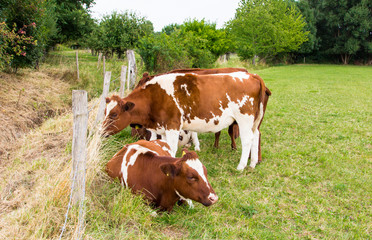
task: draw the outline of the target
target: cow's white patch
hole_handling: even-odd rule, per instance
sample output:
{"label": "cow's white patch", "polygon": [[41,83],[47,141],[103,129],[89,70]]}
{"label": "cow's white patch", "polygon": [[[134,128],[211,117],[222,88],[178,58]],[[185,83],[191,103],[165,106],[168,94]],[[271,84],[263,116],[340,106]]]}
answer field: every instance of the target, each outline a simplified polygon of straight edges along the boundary
{"label": "cow's white patch", "polygon": [[151,80],[146,83],[145,85],[148,86],[146,85],[157,84],[155,83],[159,84],[160,87],[165,90],[168,95],[174,96],[174,84],[173,84],[176,79],[177,76],[183,76],[186,74],[180,73],[169,73],[171,74],[160,75],[155,77]]}
{"label": "cow's white patch", "polygon": [[249,102],[250,100],[252,107],[254,104],[254,98],[249,98]]}
{"label": "cow's white patch", "polygon": [[204,173],[204,169],[202,164],[199,159],[188,159],[185,163],[191,168],[195,170],[204,181],[205,183],[209,190],[210,188],[207,179]]}
{"label": "cow's white patch", "polygon": [[113,100],[111,101],[107,104],[106,111],[106,117],[108,116],[113,108],[115,108],[116,105],[117,107],[118,102]]}
{"label": "cow's white patch", "polygon": [[185,90],[187,96],[191,96],[192,95],[188,92],[187,85],[188,84],[184,84],[180,85],[180,88]]}
{"label": "cow's white patch", "polygon": [[237,80],[243,81],[245,79],[249,79],[250,75],[248,73],[241,71],[237,71],[239,72],[228,73],[224,73],[212,74],[215,75],[221,75],[225,76],[224,75],[230,76],[235,80],[239,79]]}
{"label": "cow's white patch", "polygon": [[194,206],[191,199],[188,199],[184,197],[176,190],[175,189],[176,194],[181,198],[179,199],[186,201],[188,204],[190,209],[191,207],[193,210]]}
{"label": "cow's white patch", "polygon": [[[123,158],[121,169],[122,174],[125,186],[128,187],[128,181],[127,183],[128,177],[128,167],[134,165],[139,155],[147,152],[151,152],[157,155],[159,154],[149,149],[139,145],[135,144],[133,145],[129,145],[125,154]],[[133,150],[135,151],[132,156],[131,155],[129,159],[127,159],[130,152],[134,152],[131,150]]]}

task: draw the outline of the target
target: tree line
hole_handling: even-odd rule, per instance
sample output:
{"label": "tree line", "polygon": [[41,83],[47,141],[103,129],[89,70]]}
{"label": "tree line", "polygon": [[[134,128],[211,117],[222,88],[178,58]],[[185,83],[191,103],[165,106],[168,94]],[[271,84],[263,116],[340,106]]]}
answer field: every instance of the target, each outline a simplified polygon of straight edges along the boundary
{"label": "tree line", "polygon": [[243,60],[252,60],[253,64],[258,61],[273,63],[315,62],[320,63],[354,63],[371,64],[372,43],[372,24],[371,20],[372,2],[368,0],[324,0],[320,1],[310,0],[241,0],[234,16],[222,29],[217,29],[216,24],[203,20],[190,19],[181,24],[171,24],[165,27],[159,32],[155,32],[151,21],[132,12],[114,12],[97,21],[91,17],[90,10],[95,0],[0,0],[0,69],[16,72],[19,67],[37,67],[51,48],[58,44],[88,48],[95,54],[102,51],[107,57],[114,56],[122,58],[127,49],[135,49],[142,59],[147,70],[155,73],[177,68],[199,67],[204,68],[210,67],[218,57],[224,54],[234,52]]}

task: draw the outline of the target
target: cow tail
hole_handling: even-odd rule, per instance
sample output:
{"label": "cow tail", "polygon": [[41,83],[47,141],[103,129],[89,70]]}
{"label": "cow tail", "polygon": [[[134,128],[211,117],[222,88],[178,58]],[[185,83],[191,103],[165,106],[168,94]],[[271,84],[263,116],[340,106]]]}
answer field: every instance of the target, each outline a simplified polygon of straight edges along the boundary
{"label": "cow tail", "polygon": [[254,124],[252,130],[254,131],[259,128],[258,127],[263,117],[264,113],[264,100],[266,92],[266,88],[265,84],[263,80],[260,76],[256,75],[255,76],[260,82],[260,89],[259,98],[258,111],[256,114],[256,118],[254,122]]}

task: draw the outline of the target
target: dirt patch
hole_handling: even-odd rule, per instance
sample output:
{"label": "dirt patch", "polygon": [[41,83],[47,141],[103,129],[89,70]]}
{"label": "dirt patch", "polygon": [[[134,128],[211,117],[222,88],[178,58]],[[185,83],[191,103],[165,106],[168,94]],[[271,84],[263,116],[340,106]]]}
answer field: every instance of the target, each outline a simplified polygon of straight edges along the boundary
{"label": "dirt patch", "polygon": [[69,96],[70,85],[64,80],[64,73],[52,73],[52,70],[44,70],[40,71],[24,70],[22,74],[12,74],[0,73],[0,161],[0,165],[9,158],[9,152],[14,147],[15,141],[34,128],[40,125],[47,119],[65,112],[70,103]]}

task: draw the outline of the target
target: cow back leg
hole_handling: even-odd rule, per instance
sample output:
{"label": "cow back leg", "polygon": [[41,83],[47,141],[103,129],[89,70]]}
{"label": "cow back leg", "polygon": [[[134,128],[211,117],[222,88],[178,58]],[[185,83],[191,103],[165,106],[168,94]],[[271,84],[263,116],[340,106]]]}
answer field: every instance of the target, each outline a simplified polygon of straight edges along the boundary
{"label": "cow back leg", "polygon": [[234,124],[230,125],[228,129],[228,133],[231,139],[231,146],[232,150],[236,150],[237,149],[235,141],[235,137],[236,139],[235,135],[238,135],[234,133],[235,132],[233,131],[237,129],[233,126],[235,126],[235,122]]}
{"label": "cow back leg", "polygon": [[195,151],[200,151],[200,144],[198,138],[197,132],[193,132],[192,130],[191,134],[192,142],[193,142]]}
{"label": "cow back leg", "polygon": [[250,154],[251,158],[250,167],[255,168],[256,165],[258,161],[259,143],[259,141],[260,133],[258,129],[257,130],[253,132],[253,140],[252,142]]}
{"label": "cow back leg", "polygon": [[171,153],[172,157],[175,157],[178,147],[179,133],[180,133],[179,130],[166,130],[165,132],[166,140],[171,149]]}
{"label": "cow back leg", "polygon": [[216,132],[215,135],[215,139],[214,146],[215,148],[219,148],[219,140],[221,132],[220,130],[220,132]]}
{"label": "cow back leg", "polygon": [[247,165],[248,159],[253,142],[254,136],[254,134],[252,130],[254,117],[252,116],[243,116],[236,120],[239,126],[240,138],[241,136],[242,153],[241,158],[239,164],[237,168],[239,170],[243,170]]}

